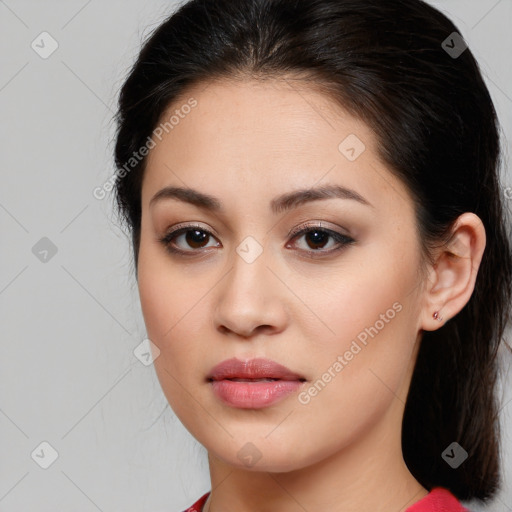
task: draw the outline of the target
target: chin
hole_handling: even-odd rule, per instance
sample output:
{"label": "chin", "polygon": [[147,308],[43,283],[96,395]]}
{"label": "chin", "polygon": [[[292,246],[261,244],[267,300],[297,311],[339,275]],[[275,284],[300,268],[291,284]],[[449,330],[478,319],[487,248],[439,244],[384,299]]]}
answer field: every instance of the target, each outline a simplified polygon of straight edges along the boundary
{"label": "chin", "polygon": [[231,439],[221,446],[217,445],[214,449],[213,445],[204,444],[208,451],[225,464],[238,469],[253,472],[285,473],[302,469],[310,465],[318,460],[322,460],[322,453],[305,453],[303,444],[299,438],[295,444],[283,445],[275,445],[267,440],[254,437],[254,442],[249,441],[251,436],[245,435],[243,441]]}

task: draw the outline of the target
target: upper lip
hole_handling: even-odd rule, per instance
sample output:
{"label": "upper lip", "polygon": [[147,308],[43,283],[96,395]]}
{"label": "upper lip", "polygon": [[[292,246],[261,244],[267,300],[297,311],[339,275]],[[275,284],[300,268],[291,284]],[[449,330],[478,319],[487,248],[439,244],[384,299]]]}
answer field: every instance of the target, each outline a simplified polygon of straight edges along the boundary
{"label": "upper lip", "polygon": [[271,378],[283,380],[307,380],[302,376],[295,373],[286,367],[274,361],[264,358],[256,358],[243,361],[236,358],[232,358],[223,361],[212,368],[207,378],[209,381],[238,378],[243,379],[254,379]]}

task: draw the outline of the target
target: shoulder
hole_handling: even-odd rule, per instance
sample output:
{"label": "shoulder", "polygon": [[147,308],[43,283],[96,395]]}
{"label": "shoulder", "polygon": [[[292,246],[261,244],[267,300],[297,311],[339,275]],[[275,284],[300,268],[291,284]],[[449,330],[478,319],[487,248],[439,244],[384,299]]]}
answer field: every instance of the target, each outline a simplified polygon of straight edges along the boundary
{"label": "shoulder", "polygon": [[455,496],[447,489],[440,487],[434,487],[428,494],[408,508],[405,512],[471,512],[466,508],[465,508]]}
{"label": "shoulder", "polygon": [[184,511],[182,512],[202,512],[202,509],[210,493],[211,492],[207,492],[192,505]]}

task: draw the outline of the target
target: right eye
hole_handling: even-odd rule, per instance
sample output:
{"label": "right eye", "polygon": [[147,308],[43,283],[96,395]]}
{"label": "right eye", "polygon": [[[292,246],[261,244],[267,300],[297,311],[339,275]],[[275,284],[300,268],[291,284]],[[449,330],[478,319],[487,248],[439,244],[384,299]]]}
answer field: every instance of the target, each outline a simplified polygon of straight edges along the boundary
{"label": "right eye", "polygon": [[[201,226],[193,225],[188,225],[172,230],[159,239],[159,242],[163,244],[167,251],[173,254],[190,255],[189,253],[197,253],[199,249],[207,247],[204,242],[214,235],[213,234]],[[189,250],[181,248],[176,248],[177,242],[183,236],[183,242],[193,249]]]}

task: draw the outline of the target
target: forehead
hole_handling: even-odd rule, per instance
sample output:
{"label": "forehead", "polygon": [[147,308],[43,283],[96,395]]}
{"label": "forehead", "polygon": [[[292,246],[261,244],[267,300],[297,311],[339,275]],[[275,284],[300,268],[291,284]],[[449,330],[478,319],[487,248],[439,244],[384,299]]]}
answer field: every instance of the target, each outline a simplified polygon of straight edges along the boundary
{"label": "forehead", "polygon": [[[235,197],[242,190],[260,197],[279,194],[292,188],[306,188],[324,182],[335,183],[359,190],[362,195],[377,196],[394,179],[378,159],[375,135],[366,124],[350,115],[330,98],[303,82],[289,79],[274,80],[225,80],[200,83],[188,89],[172,103],[161,118],[160,126],[168,125],[157,138],[153,137],[156,145],[149,153],[143,185],[143,202],[147,206],[152,196],[160,189],[171,184],[196,188],[220,197],[225,194]],[[392,183],[395,192],[401,187],[400,183]],[[402,195],[408,195],[402,186]]]}
{"label": "forehead", "polygon": [[[373,132],[362,122],[350,115],[336,102],[309,83],[288,77],[277,79],[255,80],[244,79],[232,80],[216,80],[198,84],[186,90],[167,108],[162,117],[161,124],[173,117],[175,125],[170,130],[174,135],[181,134],[181,143],[186,138],[194,137],[196,143],[200,141],[207,148],[214,145],[218,150],[239,148],[239,144],[245,146],[247,151],[256,149],[279,154],[294,151],[303,153],[310,152],[323,139],[323,149],[330,143],[337,149],[338,138],[344,131],[351,130],[357,133],[367,146],[375,144]],[[197,104],[192,109],[186,105],[193,99]]]}

